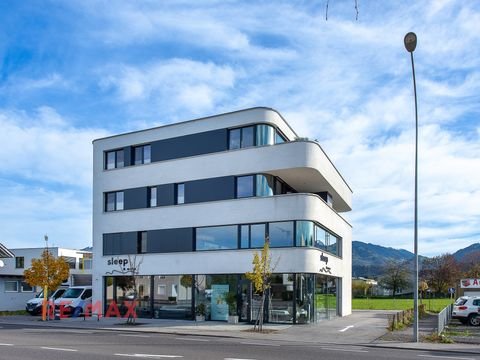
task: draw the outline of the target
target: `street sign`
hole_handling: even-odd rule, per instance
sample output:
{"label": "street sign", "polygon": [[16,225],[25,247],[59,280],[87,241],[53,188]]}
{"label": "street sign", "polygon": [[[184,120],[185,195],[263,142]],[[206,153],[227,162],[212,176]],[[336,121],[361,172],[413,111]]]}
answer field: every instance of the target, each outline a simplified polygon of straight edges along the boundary
{"label": "street sign", "polygon": [[448,293],[451,294],[455,294],[455,288],[452,287],[448,289]]}

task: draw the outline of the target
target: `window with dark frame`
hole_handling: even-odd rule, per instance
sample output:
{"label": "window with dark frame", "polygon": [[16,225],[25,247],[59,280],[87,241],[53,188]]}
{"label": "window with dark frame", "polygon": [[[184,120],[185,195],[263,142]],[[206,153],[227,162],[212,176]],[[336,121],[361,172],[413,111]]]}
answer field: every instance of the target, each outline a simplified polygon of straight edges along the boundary
{"label": "window with dark frame", "polygon": [[23,269],[24,267],[24,258],[23,256],[21,257],[15,257],[15,267],[18,269]]}
{"label": "window with dark frame", "polygon": [[125,163],[124,162],[124,151],[125,150],[121,149],[119,150],[115,150],[109,151],[105,153],[105,169],[107,170],[124,167]]}
{"label": "window with dark frame", "polygon": [[134,165],[146,164],[151,163],[151,145],[141,145],[143,146],[138,146],[134,147]]}
{"label": "window with dark frame", "polygon": [[255,195],[254,182],[254,175],[249,175],[247,176],[240,176],[236,178],[236,198],[240,198],[251,197]]}
{"label": "window with dark frame", "polygon": [[115,192],[111,192],[105,193],[105,212],[124,210],[124,192],[122,191],[119,191]]}
{"label": "window with dark frame", "polygon": [[184,204],[185,202],[185,184],[183,183],[178,183],[180,184],[176,184],[176,204]]}
{"label": "window with dark frame", "polygon": [[18,292],[18,281],[6,281],[4,282],[5,292]]}
{"label": "window with dark frame", "polygon": [[149,187],[148,190],[148,197],[149,197],[148,201],[149,207],[156,207],[157,205],[157,187]]}
{"label": "window with dark frame", "polygon": [[147,232],[145,231],[140,231],[142,232],[138,232],[137,247],[137,252],[138,254],[142,254],[147,253]]}

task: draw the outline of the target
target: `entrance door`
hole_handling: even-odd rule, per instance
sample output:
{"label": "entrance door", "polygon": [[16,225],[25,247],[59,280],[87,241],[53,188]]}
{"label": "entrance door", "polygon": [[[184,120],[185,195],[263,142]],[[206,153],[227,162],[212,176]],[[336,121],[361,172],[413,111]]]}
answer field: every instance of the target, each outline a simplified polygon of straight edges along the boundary
{"label": "entrance door", "polygon": [[251,284],[252,283],[248,280],[243,279],[239,281],[237,291],[237,306],[239,317],[239,322],[251,322],[251,288],[252,290]]}

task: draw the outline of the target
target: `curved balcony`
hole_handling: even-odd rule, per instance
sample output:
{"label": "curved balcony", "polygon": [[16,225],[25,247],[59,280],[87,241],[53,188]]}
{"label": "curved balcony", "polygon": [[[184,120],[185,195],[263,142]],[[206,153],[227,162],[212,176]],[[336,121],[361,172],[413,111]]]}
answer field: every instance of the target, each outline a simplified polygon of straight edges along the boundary
{"label": "curved balcony", "polygon": [[102,222],[94,228],[97,234],[170,228],[199,227],[222,225],[295,220],[313,220],[342,237],[349,236],[351,229],[351,225],[329,206],[318,195],[301,193],[293,194],[279,195],[268,197],[258,197],[187,204],[105,213],[102,215]]}
{"label": "curved balcony", "polygon": [[342,212],[351,210],[352,191],[326,155],[318,143],[311,141],[295,141],[269,146],[255,147],[221,152],[153,163],[147,165],[121,169],[121,173],[116,171],[112,172],[107,171],[102,173],[95,180],[96,184],[95,188],[98,193],[93,195],[102,198],[101,192],[145,186],[145,179],[149,179],[151,185],[183,182],[193,180],[224,176],[258,173],[267,173],[278,176],[297,191],[311,193],[328,192],[332,197],[332,206],[335,211]]}

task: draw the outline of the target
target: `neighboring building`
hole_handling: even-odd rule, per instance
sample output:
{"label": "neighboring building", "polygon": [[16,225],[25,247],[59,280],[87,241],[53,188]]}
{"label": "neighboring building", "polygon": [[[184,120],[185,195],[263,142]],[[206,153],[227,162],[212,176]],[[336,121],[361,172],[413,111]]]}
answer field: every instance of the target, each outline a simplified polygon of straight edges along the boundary
{"label": "neighboring building", "polygon": [[[14,258],[2,259],[4,266],[0,268],[0,311],[23,310],[27,300],[31,299],[40,288],[36,289],[25,282],[23,274],[25,269],[29,268],[31,264],[31,260],[35,258],[40,258],[45,248],[21,248],[17,249],[10,249]],[[70,278],[65,281],[64,285],[82,285],[91,283],[91,267],[92,263],[91,256],[91,252],[87,252],[79,250],[68,249],[52,247],[48,249],[52,255],[56,257],[64,257],[70,265]]]}
{"label": "neighboring building", "polygon": [[460,287],[463,291],[464,296],[480,296],[480,278],[470,278],[468,279],[461,279],[460,283]]}
{"label": "neighboring building", "polygon": [[[10,258],[14,257],[14,254],[9,250],[2,244],[0,242],[0,259],[5,258]],[[0,266],[1,267],[3,267],[3,261]]]}
{"label": "neighboring building", "polygon": [[268,108],[253,108],[95,140],[93,144],[94,151],[93,206],[94,302],[102,302],[104,312],[111,301],[119,303],[131,298],[132,286],[130,268],[136,265],[136,290],[139,301],[138,314],[145,317],[166,318],[193,318],[195,306],[204,302],[207,310],[207,319],[226,320],[228,308],[225,300],[233,296],[235,312],[243,322],[256,318],[259,302],[244,274],[252,269],[253,254],[261,248],[268,236],[275,269],[270,293],[271,298],[266,307],[266,320],[272,322],[309,323],[339,315],[351,314],[351,226],[339,213],[351,210],[352,191],[317,142],[299,137],[278,112]]}

